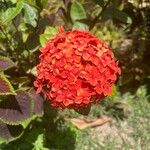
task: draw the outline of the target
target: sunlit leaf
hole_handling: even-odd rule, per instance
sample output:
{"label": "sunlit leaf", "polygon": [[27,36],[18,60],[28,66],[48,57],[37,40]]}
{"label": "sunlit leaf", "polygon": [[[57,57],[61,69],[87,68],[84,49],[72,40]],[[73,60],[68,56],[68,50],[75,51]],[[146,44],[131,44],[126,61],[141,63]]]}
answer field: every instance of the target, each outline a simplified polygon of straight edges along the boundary
{"label": "sunlit leaf", "polygon": [[24,4],[24,17],[25,23],[32,25],[34,27],[38,26],[37,25],[37,21],[38,17],[37,13],[37,9],[36,9],[33,7],[27,4]]}
{"label": "sunlit leaf", "polygon": [[8,142],[9,141],[11,141],[15,139],[20,137],[23,131],[23,127],[20,125],[15,126],[9,125],[6,124],[1,121],[0,122],[0,140]]}
{"label": "sunlit leaf", "polygon": [[76,1],[72,3],[70,13],[71,18],[73,22],[77,20],[87,19],[86,18],[86,13],[83,6],[82,5],[82,4]]}
{"label": "sunlit leaf", "polygon": [[45,139],[45,135],[43,133],[38,135],[36,140],[34,144],[34,149],[38,150],[39,149],[46,150],[50,150],[48,148],[44,147]]}
{"label": "sunlit leaf", "polygon": [[10,59],[7,57],[0,56],[0,71],[3,71],[13,67],[16,66],[14,62]]}
{"label": "sunlit leaf", "polygon": [[32,111],[33,107],[32,100],[28,93],[24,91],[20,91],[22,90],[16,92],[17,94],[16,96],[12,96],[8,97],[8,99],[4,101],[0,102],[0,120],[1,120],[5,123],[12,125],[17,125],[21,123],[26,120],[32,116]]}
{"label": "sunlit leaf", "polygon": [[48,40],[49,39],[45,38],[49,36],[45,34],[46,35],[42,34],[40,36],[40,43],[42,47],[43,47]]}
{"label": "sunlit leaf", "polygon": [[3,73],[0,73],[0,95],[15,95],[16,94],[11,84],[8,79],[7,79]]}
{"label": "sunlit leaf", "polygon": [[18,1],[15,7],[8,8],[2,15],[1,17],[0,15],[0,20],[1,24],[6,24],[16,17],[21,11],[23,7],[24,4],[23,1]]}
{"label": "sunlit leaf", "polygon": [[58,32],[57,28],[53,27],[47,26],[43,34],[40,35],[40,43],[43,47],[47,41],[52,37],[55,35],[56,35],[57,31]]}

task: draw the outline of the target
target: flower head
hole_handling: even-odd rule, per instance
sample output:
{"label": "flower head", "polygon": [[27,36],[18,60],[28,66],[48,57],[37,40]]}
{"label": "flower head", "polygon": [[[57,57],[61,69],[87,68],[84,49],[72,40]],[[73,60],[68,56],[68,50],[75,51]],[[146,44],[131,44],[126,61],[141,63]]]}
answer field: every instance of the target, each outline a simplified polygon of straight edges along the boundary
{"label": "flower head", "polygon": [[104,42],[93,35],[86,31],[81,31],[75,30],[66,32],[62,27],[56,36],[49,40],[44,48],[41,49],[40,62],[37,66],[37,71],[38,75],[36,81],[34,82],[34,86],[37,87],[37,93],[43,92],[44,94],[54,107],[67,108],[75,108],[86,107],[90,105],[101,100],[101,98],[110,94],[112,90],[112,87],[116,80],[117,76],[121,72],[117,61],[115,61],[114,56],[112,52],[109,48]]}

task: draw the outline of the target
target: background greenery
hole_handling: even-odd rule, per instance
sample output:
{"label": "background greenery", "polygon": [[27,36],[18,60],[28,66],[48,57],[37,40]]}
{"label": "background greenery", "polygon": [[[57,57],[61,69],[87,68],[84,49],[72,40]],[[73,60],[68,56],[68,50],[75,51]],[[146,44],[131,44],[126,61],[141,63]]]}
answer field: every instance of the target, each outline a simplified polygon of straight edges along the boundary
{"label": "background greenery", "polygon": [[[1,0],[0,3],[0,149],[5,150],[49,150],[95,150],[138,149],[146,150],[150,149],[150,96],[150,49],[150,2],[145,0]],[[50,106],[49,102],[45,102],[41,95],[36,95],[32,85],[35,79],[36,73],[35,67],[38,62],[39,48],[44,45],[49,38],[57,33],[58,26],[63,25],[66,30],[76,29],[83,30],[88,30],[106,42],[114,52],[116,57],[119,61],[122,69],[122,74],[113,90],[113,93],[98,105],[91,107],[90,113],[80,112],[76,112],[73,110],[68,110],[60,111],[56,110]],[[81,117],[95,119],[103,115],[111,116],[113,121],[110,126],[106,125],[102,127],[90,128],[83,130],[78,130],[75,126],[65,119],[66,116],[72,118]]]}

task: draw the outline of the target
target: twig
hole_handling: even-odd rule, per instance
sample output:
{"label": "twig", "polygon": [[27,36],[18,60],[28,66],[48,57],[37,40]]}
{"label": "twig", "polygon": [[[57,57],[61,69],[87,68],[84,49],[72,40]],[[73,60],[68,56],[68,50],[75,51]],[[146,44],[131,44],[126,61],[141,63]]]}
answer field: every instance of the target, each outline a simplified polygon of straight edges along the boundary
{"label": "twig", "polygon": [[92,22],[89,28],[89,30],[92,30],[95,25],[100,17],[107,7],[111,1],[112,0],[108,0],[104,6],[103,6],[102,10],[95,18]]}

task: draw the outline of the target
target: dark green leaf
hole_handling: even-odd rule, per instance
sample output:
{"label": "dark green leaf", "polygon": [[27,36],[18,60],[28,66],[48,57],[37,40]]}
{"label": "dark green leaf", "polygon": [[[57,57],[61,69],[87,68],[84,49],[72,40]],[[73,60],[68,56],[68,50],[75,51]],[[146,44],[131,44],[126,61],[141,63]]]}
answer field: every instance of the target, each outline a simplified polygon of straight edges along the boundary
{"label": "dark green leaf", "polygon": [[0,73],[0,95],[15,95],[15,92],[11,84],[8,80],[3,73]]}
{"label": "dark green leaf", "polygon": [[0,56],[0,71],[3,71],[13,67],[16,66],[14,62],[10,59],[7,57]]}
{"label": "dark green leaf", "polygon": [[86,19],[86,13],[84,9],[84,8],[81,3],[75,1],[75,2],[72,3],[70,13],[71,18],[74,23],[77,19],[78,20]]}
{"label": "dark green leaf", "polygon": [[24,121],[31,117],[32,115],[33,105],[32,100],[28,93],[24,91],[20,91],[22,90],[15,92],[18,94],[15,97],[13,96],[8,97],[8,99],[4,101],[0,102],[0,120],[1,120],[5,123],[12,125],[16,125],[20,124]]}
{"label": "dark green leaf", "polygon": [[126,23],[131,24],[132,22],[132,20],[127,14],[120,10],[112,6],[108,7],[103,13],[103,17],[108,19],[109,18],[113,18],[118,20],[124,23]]}
{"label": "dark green leaf", "polygon": [[6,24],[16,17],[21,11],[23,7],[23,3],[24,4],[21,0],[19,1],[18,1],[15,7],[9,8],[3,13],[2,12],[2,17],[1,15],[0,19],[1,24]]}
{"label": "dark green leaf", "polygon": [[25,23],[32,25],[34,27],[38,26],[37,25],[37,21],[38,17],[37,13],[37,9],[36,9],[33,7],[27,4],[24,4],[24,17]]}
{"label": "dark green leaf", "polygon": [[8,125],[4,123],[1,121],[0,122],[0,140],[8,142],[9,141],[11,141],[15,139],[20,137],[23,131],[23,127],[20,125],[14,126]]}

